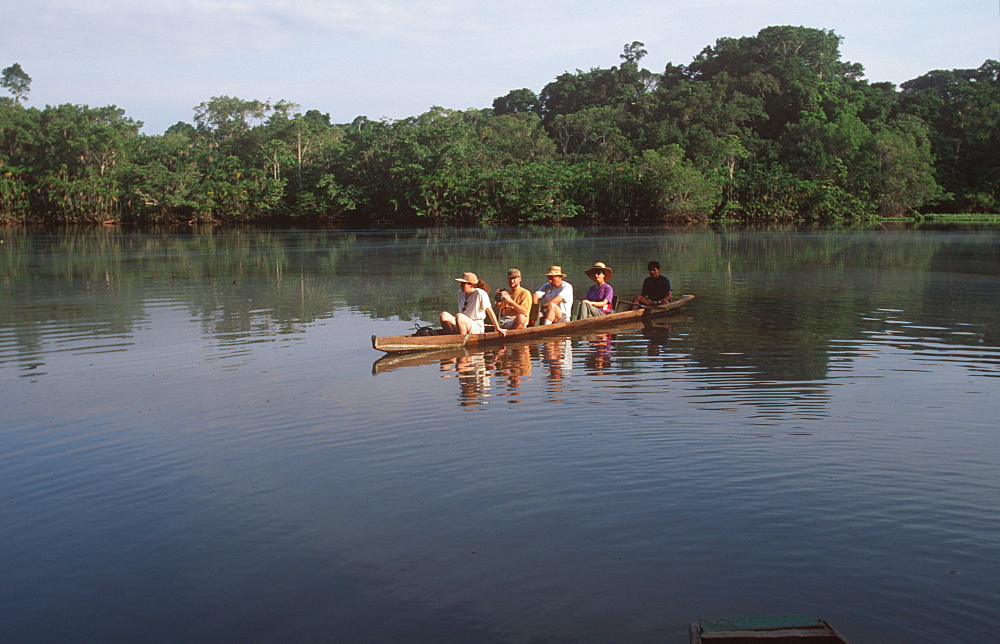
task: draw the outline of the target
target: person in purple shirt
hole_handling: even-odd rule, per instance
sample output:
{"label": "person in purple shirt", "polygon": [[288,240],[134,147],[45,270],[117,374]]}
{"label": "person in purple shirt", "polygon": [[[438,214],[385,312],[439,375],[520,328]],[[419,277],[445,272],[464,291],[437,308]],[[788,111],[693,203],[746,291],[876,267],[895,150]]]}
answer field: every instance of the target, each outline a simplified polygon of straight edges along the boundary
{"label": "person in purple shirt", "polygon": [[613,289],[607,282],[613,275],[613,271],[601,262],[596,262],[592,267],[584,272],[596,283],[590,287],[585,298],[581,302],[579,318],[583,319],[605,315],[612,313]]}

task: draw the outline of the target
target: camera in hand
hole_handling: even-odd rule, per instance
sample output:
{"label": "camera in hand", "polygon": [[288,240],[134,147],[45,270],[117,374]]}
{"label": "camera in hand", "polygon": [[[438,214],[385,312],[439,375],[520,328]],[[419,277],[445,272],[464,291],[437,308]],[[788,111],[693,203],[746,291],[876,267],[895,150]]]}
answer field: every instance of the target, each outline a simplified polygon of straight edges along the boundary
{"label": "camera in hand", "polygon": [[498,304],[499,303],[503,301],[503,295],[502,297],[503,289],[498,289],[495,293],[495,300]]}

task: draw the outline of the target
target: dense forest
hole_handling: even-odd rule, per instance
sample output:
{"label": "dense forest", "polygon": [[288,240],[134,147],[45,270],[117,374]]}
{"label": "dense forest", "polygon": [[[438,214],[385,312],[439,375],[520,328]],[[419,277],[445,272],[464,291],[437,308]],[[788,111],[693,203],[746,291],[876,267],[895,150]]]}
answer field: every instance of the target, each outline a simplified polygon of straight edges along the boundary
{"label": "dense forest", "polygon": [[285,101],[269,102],[225,96],[214,97],[194,108],[193,123],[179,122],[161,135],[149,136],[119,108],[68,104],[27,108],[31,79],[17,62],[3,70],[0,84],[10,96],[0,97],[0,223],[318,222],[357,226],[572,224],[624,224],[721,221],[858,221],[924,212],[998,212],[1000,201],[1000,62],[988,59],[980,68],[930,72],[900,85],[864,81],[862,65],[841,60],[839,36],[829,30],[774,25],[751,37],[719,39],[686,65],[667,64],[659,74],[640,66],[647,53],[640,41],[625,45],[617,66],[561,74],[541,90],[515,89],[483,109],[453,110],[434,107],[424,114],[395,121],[359,117],[347,124],[330,123],[329,115]]}

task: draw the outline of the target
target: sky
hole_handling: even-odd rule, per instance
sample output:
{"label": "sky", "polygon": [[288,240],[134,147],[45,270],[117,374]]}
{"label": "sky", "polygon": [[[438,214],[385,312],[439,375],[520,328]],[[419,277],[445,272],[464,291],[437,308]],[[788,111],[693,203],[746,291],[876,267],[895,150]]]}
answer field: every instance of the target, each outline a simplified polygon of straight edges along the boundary
{"label": "sky", "polygon": [[718,38],[752,36],[768,25],[794,25],[831,30],[842,37],[842,60],[863,64],[868,81],[904,82],[936,69],[976,68],[988,59],[1000,59],[1000,0],[531,0],[267,0],[0,0],[0,69],[17,62],[32,79],[27,104],[30,108],[67,103],[123,108],[127,117],[143,122],[146,134],[159,134],[178,121],[193,122],[194,107],[216,96],[291,102],[329,115],[333,123],[348,123],[358,116],[393,120],[419,115],[434,106],[460,110],[491,107],[494,98],[523,87],[538,92],[561,73],[616,66],[625,44],[641,40],[648,53],[640,65],[658,73],[669,63],[686,64]]}

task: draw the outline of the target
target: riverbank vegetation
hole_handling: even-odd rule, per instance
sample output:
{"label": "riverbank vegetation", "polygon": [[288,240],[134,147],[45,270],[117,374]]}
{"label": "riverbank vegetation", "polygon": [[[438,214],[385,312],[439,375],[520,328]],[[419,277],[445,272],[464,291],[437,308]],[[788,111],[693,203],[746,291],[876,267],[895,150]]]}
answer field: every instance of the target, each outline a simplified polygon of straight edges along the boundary
{"label": "riverbank vegetation", "polygon": [[179,122],[161,135],[145,135],[121,108],[69,105],[26,107],[31,79],[17,63],[3,70],[0,85],[12,96],[0,98],[0,223],[113,223],[293,221],[357,226],[583,224],[614,225],[697,221],[855,221],[950,212],[1000,212],[1000,63],[990,59],[977,69],[932,71],[899,86],[864,80],[862,65],[840,60],[840,37],[828,30],[778,25],[745,38],[720,38],[686,65],[667,64],[660,74],[641,67],[647,52],[639,41],[625,46],[617,66],[563,73],[539,91],[515,89],[483,109],[454,110],[435,107],[421,115],[394,121],[357,117],[352,123],[332,124],[328,115],[284,101],[273,102],[224,96],[213,97],[194,108],[193,123]]}

